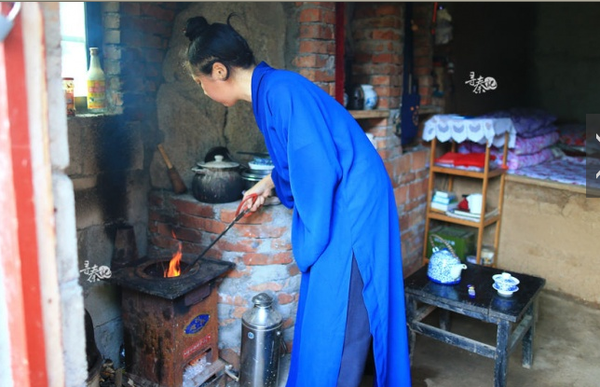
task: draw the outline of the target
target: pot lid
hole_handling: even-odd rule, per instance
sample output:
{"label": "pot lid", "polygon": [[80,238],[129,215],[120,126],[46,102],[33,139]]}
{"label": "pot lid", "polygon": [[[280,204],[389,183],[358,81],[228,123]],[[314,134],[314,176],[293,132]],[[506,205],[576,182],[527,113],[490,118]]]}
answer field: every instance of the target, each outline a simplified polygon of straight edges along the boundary
{"label": "pot lid", "polygon": [[239,163],[234,162],[230,161],[226,161],[222,160],[224,159],[223,155],[215,155],[215,160],[213,161],[202,163],[197,163],[198,166],[205,168],[224,169],[235,168],[239,166]]}

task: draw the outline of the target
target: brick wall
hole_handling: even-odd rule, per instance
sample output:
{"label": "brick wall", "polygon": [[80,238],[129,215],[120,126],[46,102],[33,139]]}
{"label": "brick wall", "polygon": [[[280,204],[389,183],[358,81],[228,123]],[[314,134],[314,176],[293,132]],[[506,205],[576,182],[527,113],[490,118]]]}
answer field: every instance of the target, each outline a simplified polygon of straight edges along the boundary
{"label": "brick wall", "polygon": [[[404,33],[404,3],[373,3],[362,2],[348,4],[346,36],[351,39],[352,59],[352,84],[372,84],[378,95],[377,109],[389,109],[390,115],[384,118],[370,118],[357,120],[363,129],[374,136],[374,142],[388,170],[396,196],[402,234],[402,246],[405,275],[420,267],[423,242],[425,208],[428,172],[426,165],[428,149],[403,150],[395,131],[402,94]],[[297,3],[300,29],[300,40],[299,51],[293,63],[299,72],[318,84],[333,97],[335,86],[335,2]],[[432,3],[414,4],[413,19],[418,28],[414,33],[414,68],[418,79],[422,105],[431,104],[432,80],[431,74],[433,46],[431,30]]]}
{"label": "brick wall", "polygon": [[111,112],[124,113],[127,120],[156,122],[156,96],[159,86],[162,82],[162,64],[172,32],[173,22],[176,14],[181,8],[180,4],[165,2],[160,3],[130,2],[106,2],[102,6],[104,30],[104,69],[107,76],[107,91]]}
{"label": "brick wall", "polygon": [[403,41],[403,3],[356,3],[350,24],[354,49],[352,70],[354,83],[361,84],[372,84],[379,97],[377,109],[398,109],[402,92],[402,77],[403,57],[402,53]]}
{"label": "brick wall", "polygon": [[[274,298],[277,311],[282,313],[284,337],[287,347],[291,351],[300,280],[300,273],[293,259],[291,240],[291,210],[279,205],[265,208],[258,213],[241,220],[207,251],[206,257],[235,263],[234,269],[226,274],[218,286],[219,340],[220,356],[238,369],[241,340],[241,317],[250,306],[250,300],[258,293],[265,292]],[[180,242],[185,261],[193,261],[233,220],[238,203],[212,204],[201,203],[189,194],[178,195],[165,191],[154,191],[150,194],[149,229],[151,243],[148,254],[151,259],[170,257],[176,252]]]}
{"label": "brick wall", "polygon": [[305,3],[297,3],[297,10],[299,29],[299,50],[298,54],[291,64],[297,67],[298,72],[314,82],[331,95],[334,96],[335,77],[335,3],[331,2],[307,2]]}
{"label": "brick wall", "polygon": [[414,45],[414,66],[415,74],[418,78],[419,92],[421,99],[421,105],[424,106],[432,105],[433,85],[433,79],[432,75],[433,65],[433,55],[434,47],[433,43],[434,39],[431,33],[431,29],[433,10],[433,3],[414,3],[413,8],[413,16],[414,22],[418,29],[413,33]]}

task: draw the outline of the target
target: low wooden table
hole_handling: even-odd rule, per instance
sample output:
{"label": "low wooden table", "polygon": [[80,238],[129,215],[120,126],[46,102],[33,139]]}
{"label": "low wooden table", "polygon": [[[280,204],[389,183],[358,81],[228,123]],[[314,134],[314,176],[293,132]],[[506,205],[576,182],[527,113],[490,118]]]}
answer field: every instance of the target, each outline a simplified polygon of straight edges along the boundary
{"label": "low wooden table", "polygon": [[[460,283],[455,285],[443,285],[432,282],[427,275],[427,266],[424,266],[405,279],[405,289],[410,352],[412,358],[417,333],[427,336],[495,360],[494,383],[495,387],[504,387],[506,383],[508,357],[518,343],[522,341],[522,364],[526,369],[531,366],[533,358],[532,346],[535,329],[538,296],[545,283],[545,279],[510,271],[511,274],[520,280],[519,290],[510,297],[500,296],[492,287],[493,281],[492,276],[503,270],[467,263],[467,269],[463,270]],[[450,312],[454,312],[497,325],[496,345],[492,346],[449,331]],[[440,311],[440,328],[423,322],[424,318],[438,307]],[[475,287],[475,297],[469,297],[468,290],[469,283]]]}

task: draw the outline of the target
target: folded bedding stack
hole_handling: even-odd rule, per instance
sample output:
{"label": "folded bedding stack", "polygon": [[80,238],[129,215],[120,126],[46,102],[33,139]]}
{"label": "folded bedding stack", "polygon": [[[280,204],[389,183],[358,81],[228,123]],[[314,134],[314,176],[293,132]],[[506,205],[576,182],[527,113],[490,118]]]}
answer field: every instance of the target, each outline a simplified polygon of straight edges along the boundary
{"label": "folded bedding stack", "polygon": [[[516,131],[515,147],[508,151],[506,163],[509,170],[514,170],[539,164],[563,156],[562,151],[555,146],[560,137],[556,123],[556,117],[540,109],[524,108],[515,108],[507,110],[495,112],[481,117],[494,118],[511,118]],[[485,152],[485,145],[467,141],[459,144],[458,153]],[[492,146],[489,152],[496,157],[498,164],[503,162],[503,149]]]}

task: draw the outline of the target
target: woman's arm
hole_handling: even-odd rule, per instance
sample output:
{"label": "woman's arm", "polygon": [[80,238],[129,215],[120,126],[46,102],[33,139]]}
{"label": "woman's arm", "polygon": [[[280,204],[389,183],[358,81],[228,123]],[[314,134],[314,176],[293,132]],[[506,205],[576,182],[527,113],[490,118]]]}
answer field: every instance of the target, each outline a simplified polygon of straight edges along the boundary
{"label": "woman's arm", "polygon": [[251,188],[244,193],[244,199],[251,194],[257,194],[258,196],[256,200],[252,205],[250,211],[253,212],[257,211],[265,202],[265,200],[271,196],[274,188],[274,184],[270,174],[262,179],[258,182]]}

